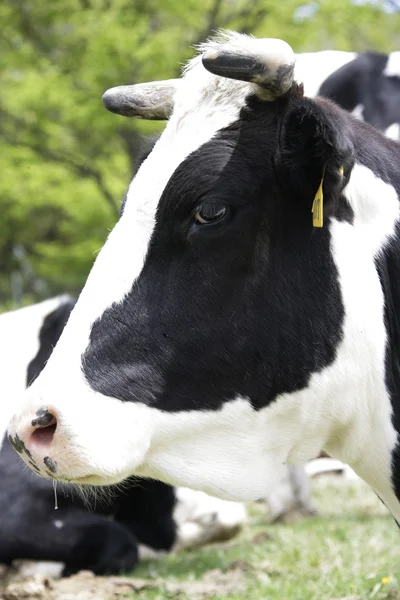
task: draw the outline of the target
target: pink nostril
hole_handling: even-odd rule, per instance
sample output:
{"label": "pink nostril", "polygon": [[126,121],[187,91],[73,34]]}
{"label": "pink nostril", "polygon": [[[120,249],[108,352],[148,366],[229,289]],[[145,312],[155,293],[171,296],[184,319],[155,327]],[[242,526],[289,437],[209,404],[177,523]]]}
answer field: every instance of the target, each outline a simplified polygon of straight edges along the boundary
{"label": "pink nostril", "polygon": [[57,426],[56,420],[55,422],[49,425],[44,427],[40,427],[33,432],[31,436],[31,442],[36,446],[40,445],[42,447],[50,445],[53,439]]}
{"label": "pink nostril", "polygon": [[37,418],[34,419],[31,424],[35,428],[30,437],[30,441],[28,445],[32,448],[37,450],[42,449],[42,450],[51,445],[57,426],[57,418],[45,408],[38,411],[37,414]]}

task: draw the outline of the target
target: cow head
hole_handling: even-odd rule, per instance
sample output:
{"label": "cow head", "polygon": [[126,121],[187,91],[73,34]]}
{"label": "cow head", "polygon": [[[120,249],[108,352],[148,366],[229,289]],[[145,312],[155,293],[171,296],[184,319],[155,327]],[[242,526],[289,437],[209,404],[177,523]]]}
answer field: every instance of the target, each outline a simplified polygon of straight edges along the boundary
{"label": "cow head", "polygon": [[[121,114],[149,118],[169,118],[164,132],[130,184],[122,214],[100,253],[66,327],[44,371],[27,392],[26,404],[10,425],[9,438],[28,464],[33,462],[43,475],[73,482],[101,485],[116,483],[135,473],[229,498],[259,498],[278,479],[284,462],[305,460],[341,438],[343,421],[354,416],[335,401],[336,394],[346,398],[362,376],[355,367],[350,381],[343,368],[345,310],[338,263],[346,258],[351,278],[354,261],[347,242],[337,250],[333,241],[336,230],[347,236],[358,214],[343,194],[355,160],[350,116],[327,101],[306,99],[293,79],[293,52],[284,42],[230,34],[203,45],[178,81],[114,88],[103,99],[110,109]],[[322,181],[324,227],[313,227],[311,209]]]}

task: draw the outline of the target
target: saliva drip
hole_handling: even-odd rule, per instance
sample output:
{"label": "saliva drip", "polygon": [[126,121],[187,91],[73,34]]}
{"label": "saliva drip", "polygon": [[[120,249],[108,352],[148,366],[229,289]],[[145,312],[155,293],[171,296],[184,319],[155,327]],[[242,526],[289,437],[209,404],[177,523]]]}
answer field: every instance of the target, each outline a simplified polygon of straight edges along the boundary
{"label": "saliva drip", "polygon": [[53,479],[53,484],[54,496],[55,504],[54,509],[57,510],[58,508],[57,488],[57,480]]}

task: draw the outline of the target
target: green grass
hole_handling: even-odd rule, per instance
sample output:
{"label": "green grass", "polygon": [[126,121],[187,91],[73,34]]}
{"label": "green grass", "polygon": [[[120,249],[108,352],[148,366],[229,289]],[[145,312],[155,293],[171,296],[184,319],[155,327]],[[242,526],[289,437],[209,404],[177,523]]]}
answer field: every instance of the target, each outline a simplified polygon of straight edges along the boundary
{"label": "green grass", "polygon": [[294,524],[268,526],[266,506],[253,504],[250,508],[250,521],[240,536],[225,544],[169,556],[163,559],[141,563],[134,576],[160,581],[160,588],[141,592],[139,598],[155,600],[176,597],[162,589],[162,581],[184,581],[188,591],[178,597],[191,599],[190,582],[205,579],[209,581],[223,573],[230,574],[246,588],[242,591],[206,596],[211,599],[250,600],[265,598],[272,600],[330,600],[334,599],[359,600],[400,600],[400,531],[384,507],[367,486],[359,482],[347,482],[332,477],[313,481],[313,493],[321,516],[304,519]]}

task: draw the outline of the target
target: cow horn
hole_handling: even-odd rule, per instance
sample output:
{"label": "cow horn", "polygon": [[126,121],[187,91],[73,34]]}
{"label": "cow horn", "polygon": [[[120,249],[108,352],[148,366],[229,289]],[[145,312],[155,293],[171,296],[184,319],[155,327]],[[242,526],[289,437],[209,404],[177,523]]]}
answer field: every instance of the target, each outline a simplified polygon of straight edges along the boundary
{"label": "cow horn", "polygon": [[115,87],[108,90],[103,95],[102,100],[105,107],[110,111],[126,117],[133,117],[150,120],[167,120],[173,111],[173,98],[178,86],[179,79],[172,79],[170,80],[160,81]]}
{"label": "cow horn", "polygon": [[282,40],[270,38],[259,39],[247,38],[247,44],[237,45],[233,42],[216,45],[206,50],[202,56],[202,62],[205,68],[213,74],[233,79],[251,82],[256,84],[255,91],[260,98],[267,101],[272,101],[286,93],[292,86],[294,75],[295,56],[291,47]]}

